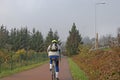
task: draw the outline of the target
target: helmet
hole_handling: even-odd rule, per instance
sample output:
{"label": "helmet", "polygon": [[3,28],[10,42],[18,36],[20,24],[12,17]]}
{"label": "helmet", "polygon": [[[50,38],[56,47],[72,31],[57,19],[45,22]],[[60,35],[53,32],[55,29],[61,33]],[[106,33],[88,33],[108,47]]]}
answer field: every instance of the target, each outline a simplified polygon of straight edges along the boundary
{"label": "helmet", "polygon": [[57,43],[59,41],[55,40],[52,40],[52,43]]}

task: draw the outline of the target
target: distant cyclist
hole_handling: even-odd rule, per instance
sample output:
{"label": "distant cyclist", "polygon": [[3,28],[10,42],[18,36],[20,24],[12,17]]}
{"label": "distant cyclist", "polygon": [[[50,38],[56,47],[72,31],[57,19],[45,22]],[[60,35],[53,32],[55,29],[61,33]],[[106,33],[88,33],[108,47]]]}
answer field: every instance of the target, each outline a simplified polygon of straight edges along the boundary
{"label": "distant cyclist", "polygon": [[52,61],[54,57],[55,61],[55,67],[56,71],[55,69],[56,73],[56,79],[59,80],[58,76],[59,68],[59,58],[61,58],[61,52],[60,54],[61,49],[59,45],[57,40],[52,40],[52,43],[49,45],[47,49],[48,55],[50,59],[50,71],[52,71],[52,62],[54,61]]}

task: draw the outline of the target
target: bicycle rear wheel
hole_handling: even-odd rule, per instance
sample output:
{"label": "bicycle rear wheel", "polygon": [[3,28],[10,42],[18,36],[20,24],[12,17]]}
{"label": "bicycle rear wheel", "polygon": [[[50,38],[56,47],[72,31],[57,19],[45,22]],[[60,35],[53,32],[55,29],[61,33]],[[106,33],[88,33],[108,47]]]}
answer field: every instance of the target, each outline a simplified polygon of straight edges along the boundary
{"label": "bicycle rear wheel", "polygon": [[52,72],[52,80],[56,80],[56,76],[55,69],[55,61],[53,61]]}

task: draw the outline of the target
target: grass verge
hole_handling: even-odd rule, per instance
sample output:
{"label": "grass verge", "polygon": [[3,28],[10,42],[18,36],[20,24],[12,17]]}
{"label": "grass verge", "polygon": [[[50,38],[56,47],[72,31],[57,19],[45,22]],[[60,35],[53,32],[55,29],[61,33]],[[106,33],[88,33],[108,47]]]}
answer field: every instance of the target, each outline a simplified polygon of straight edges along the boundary
{"label": "grass verge", "polygon": [[21,67],[11,70],[5,71],[1,73],[0,74],[0,78],[2,78],[6,76],[7,76],[20,72],[34,68],[39,66],[48,62],[49,61],[46,61],[42,62],[35,64],[30,65]]}
{"label": "grass verge", "polygon": [[77,64],[72,61],[73,60],[69,58],[68,60],[69,62],[70,69],[72,74],[73,80],[88,80],[87,76],[85,74],[77,65]]}

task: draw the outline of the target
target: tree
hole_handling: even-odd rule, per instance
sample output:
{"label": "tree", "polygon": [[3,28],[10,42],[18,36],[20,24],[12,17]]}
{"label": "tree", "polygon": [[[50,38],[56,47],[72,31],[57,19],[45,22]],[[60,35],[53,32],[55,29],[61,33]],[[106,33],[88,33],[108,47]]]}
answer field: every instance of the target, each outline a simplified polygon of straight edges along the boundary
{"label": "tree", "polygon": [[77,31],[76,26],[74,22],[73,25],[71,29],[71,31],[69,31],[69,35],[67,39],[66,46],[67,54],[70,56],[76,54],[78,54],[79,48],[78,47],[80,46],[78,45],[82,43],[81,38],[82,40],[81,34],[80,36],[78,29]]}
{"label": "tree", "polygon": [[3,25],[1,25],[0,30],[0,48],[4,48],[5,46],[8,42],[9,34],[8,36],[9,33],[5,26]]}
{"label": "tree", "polygon": [[58,33],[59,32],[55,31],[53,36],[56,41],[57,39],[57,42],[59,38]]}
{"label": "tree", "polygon": [[54,38],[53,36],[53,32],[51,28],[50,27],[50,31],[49,31],[45,41],[45,50],[46,50],[48,46]]}
{"label": "tree", "polygon": [[107,36],[102,36],[99,40],[99,46],[106,47],[104,46],[109,46],[109,35],[105,35]]}
{"label": "tree", "polygon": [[120,28],[118,28],[117,36],[118,42],[119,48],[120,46]]}
{"label": "tree", "polygon": [[91,46],[92,44],[92,43],[91,39],[87,36],[86,38],[85,36],[82,40],[85,45],[87,45]]}
{"label": "tree", "polygon": [[23,49],[27,50],[27,49],[29,45],[29,43],[30,35],[28,30],[27,27],[25,28],[21,28],[20,30],[15,28],[13,29],[11,29],[10,38],[9,37],[9,42],[12,46],[12,50],[17,51],[19,49]]}
{"label": "tree", "polygon": [[27,48],[29,45],[29,39],[30,37],[29,32],[27,28],[28,27],[24,28],[21,28],[21,29],[17,31],[17,36],[18,42],[17,40],[18,45],[18,49],[23,49],[27,50]]}
{"label": "tree", "polygon": [[44,48],[44,40],[42,35],[41,32],[37,31],[36,32],[34,28],[33,31],[33,33],[31,38],[30,41],[30,47],[31,49],[37,51],[35,52],[41,51],[42,52]]}
{"label": "tree", "polygon": [[12,28],[11,31],[9,39],[9,44],[13,45],[12,46],[11,50],[12,48],[12,50],[16,50],[16,46],[17,44],[16,45],[17,37],[16,38],[17,34],[16,28]]}

